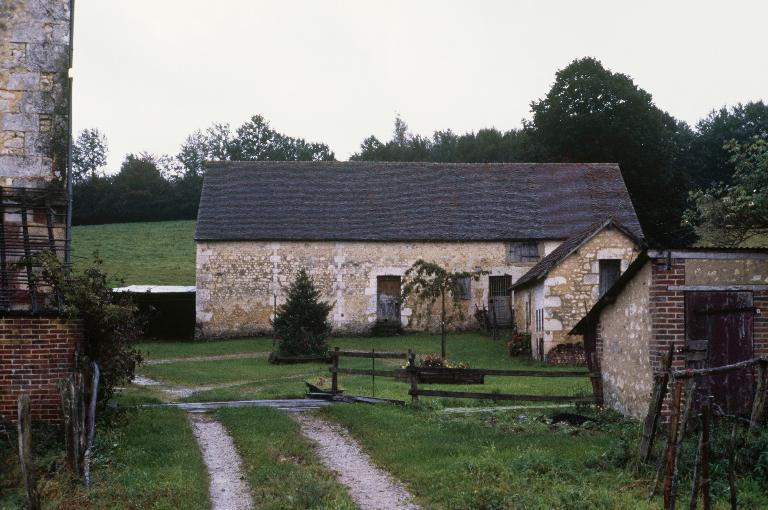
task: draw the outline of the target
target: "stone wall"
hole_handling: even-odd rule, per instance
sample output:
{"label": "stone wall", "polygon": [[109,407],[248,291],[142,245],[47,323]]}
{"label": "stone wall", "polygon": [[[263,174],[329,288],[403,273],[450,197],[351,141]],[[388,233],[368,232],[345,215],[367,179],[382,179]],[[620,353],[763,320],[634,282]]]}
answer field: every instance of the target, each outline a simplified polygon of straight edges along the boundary
{"label": "stone wall", "polygon": [[653,373],[650,361],[650,346],[652,335],[649,295],[649,290],[651,283],[651,264],[646,264],[644,268],[631,280],[619,295],[614,303],[605,308],[601,316],[598,346],[598,352],[603,380],[603,397],[606,405],[627,415],[639,418],[644,416],[647,411],[648,400],[653,384]]}
{"label": "stone wall", "polygon": [[4,0],[0,4],[0,186],[35,186],[65,175],[67,141],[69,44],[70,40],[70,0]]}
{"label": "stone wall", "polygon": [[[620,259],[622,273],[639,254],[639,248],[633,240],[617,229],[604,229],[554,267],[541,283],[520,289],[515,292],[515,309],[518,317],[517,328],[522,331],[530,331],[532,335],[534,357],[544,356],[556,345],[566,343],[576,343],[584,340],[579,336],[569,336],[568,333],[595,303],[599,297],[599,259]],[[530,317],[525,321],[525,301],[530,301]],[[537,309],[541,316],[538,330],[536,317]],[[543,341],[543,352],[538,352],[539,341]]]}
{"label": "stone wall", "polygon": [[[197,327],[196,336],[203,338],[269,333],[275,302],[279,305],[283,302],[286,289],[300,268],[306,268],[327,301],[334,304],[332,319],[335,331],[359,334],[368,332],[376,320],[377,276],[402,275],[419,258],[435,262],[453,271],[471,271],[479,268],[493,275],[511,275],[513,282],[527,271],[534,263],[508,263],[508,244],[501,242],[425,242],[403,243],[381,242],[198,242],[197,247]],[[473,315],[474,309],[488,304],[488,275],[471,282],[471,299],[461,301],[460,307],[463,317],[457,317],[455,328],[473,328],[477,326]],[[437,303],[432,310],[416,309],[412,300],[401,307],[401,322],[406,329],[436,329],[439,311]]]}
{"label": "stone wall", "polygon": [[81,334],[78,322],[60,317],[30,316],[0,316],[0,421],[15,422],[18,396],[22,394],[30,394],[32,418],[36,420],[53,422],[61,419],[61,406],[57,386],[58,381],[65,378],[72,372],[75,350]]}

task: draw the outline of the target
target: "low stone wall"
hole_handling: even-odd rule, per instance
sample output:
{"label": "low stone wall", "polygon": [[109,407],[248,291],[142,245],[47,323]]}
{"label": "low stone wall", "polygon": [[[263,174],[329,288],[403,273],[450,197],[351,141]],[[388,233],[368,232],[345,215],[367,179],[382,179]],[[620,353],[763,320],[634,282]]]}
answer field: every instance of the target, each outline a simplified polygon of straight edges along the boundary
{"label": "low stone wall", "polygon": [[61,420],[61,408],[57,382],[67,377],[72,371],[76,347],[81,337],[80,325],[77,321],[56,316],[0,316],[0,421],[16,422],[18,396],[22,394],[30,394],[32,416],[33,420],[55,422]]}

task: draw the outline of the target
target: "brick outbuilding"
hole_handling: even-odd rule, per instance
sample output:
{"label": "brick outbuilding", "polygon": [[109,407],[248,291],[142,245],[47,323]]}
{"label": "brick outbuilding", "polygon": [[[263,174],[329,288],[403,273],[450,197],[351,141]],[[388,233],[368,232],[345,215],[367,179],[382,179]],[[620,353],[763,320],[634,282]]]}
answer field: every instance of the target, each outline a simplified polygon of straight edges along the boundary
{"label": "brick outbuilding", "polygon": [[[720,366],[759,356],[768,356],[768,250],[706,249],[649,250],[640,254],[619,279],[597,302],[588,313],[572,330],[573,334],[584,335],[587,352],[596,352],[603,381],[604,400],[607,405],[627,415],[641,418],[647,411],[653,383],[653,374],[661,369],[662,357],[671,344],[674,349],[673,368],[698,368]],[[753,390],[751,371],[745,371],[707,380],[698,389],[700,394],[714,395],[716,403],[729,413],[747,413]]]}

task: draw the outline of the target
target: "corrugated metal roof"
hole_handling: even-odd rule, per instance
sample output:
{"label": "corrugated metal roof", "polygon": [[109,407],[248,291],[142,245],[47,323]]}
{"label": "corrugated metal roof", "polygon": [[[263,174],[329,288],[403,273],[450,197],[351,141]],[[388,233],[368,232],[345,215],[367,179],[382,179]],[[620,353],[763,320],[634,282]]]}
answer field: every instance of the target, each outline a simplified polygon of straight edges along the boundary
{"label": "corrugated metal roof", "polygon": [[196,233],[197,240],[469,241],[544,239],[564,239],[596,222],[612,216],[641,238],[642,232],[617,164],[441,163],[360,162],[220,162],[209,164],[202,191]]}

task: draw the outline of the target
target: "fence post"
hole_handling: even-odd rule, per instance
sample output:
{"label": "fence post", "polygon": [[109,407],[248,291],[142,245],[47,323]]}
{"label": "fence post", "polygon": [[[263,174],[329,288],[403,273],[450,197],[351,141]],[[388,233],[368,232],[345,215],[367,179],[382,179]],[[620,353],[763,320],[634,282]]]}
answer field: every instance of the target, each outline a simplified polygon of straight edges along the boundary
{"label": "fence post", "polygon": [[25,394],[18,397],[18,443],[20,463],[26,496],[27,506],[30,510],[37,510],[40,508],[38,492],[34,476],[34,466],[32,460],[31,434],[30,423],[31,418],[30,413],[30,396]]}
{"label": "fence post", "polygon": [[655,375],[655,382],[647,416],[644,421],[642,439],[640,448],[639,457],[642,462],[647,462],[650,457],[657,429],[663,406],[663,402],[666,394],[669,381],[669,376],[673,354],[673,347],[671,344],[668,350],[664,355],[662,359],[662,372]]}
{"label": "fence post", "polygon": [[419,400],[418,397],[418,388],[417,383],[418,375],[416,372],[415,359],[415,355],[409,348],[408,355],[408,366],[407,370],[409,375],[410,389],[410,393],[412,397],[412,405],[418,405]]}
{"label": "fence post", "polygon": [[764,415],[767,395],[768,393],[768,360],[763,359],[758,362],[756,373],[757,385],[750,421],[750,431],[757,434],[759,427]]}
{"label": "fence post", "polygon": [[332,394],[334,395],[338,393],[338,372],[337,372],[339,364],[339,347],[335,347],[332,356]]}

